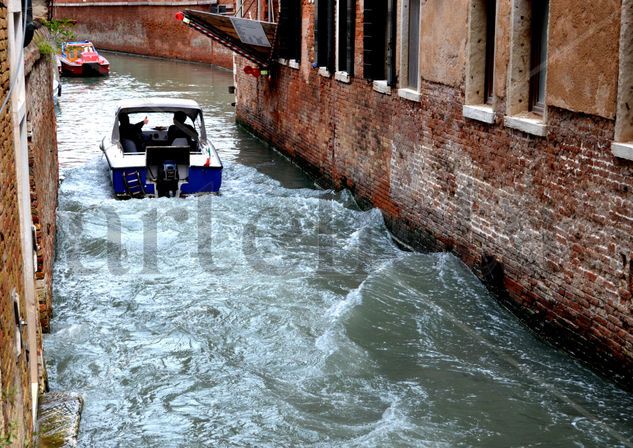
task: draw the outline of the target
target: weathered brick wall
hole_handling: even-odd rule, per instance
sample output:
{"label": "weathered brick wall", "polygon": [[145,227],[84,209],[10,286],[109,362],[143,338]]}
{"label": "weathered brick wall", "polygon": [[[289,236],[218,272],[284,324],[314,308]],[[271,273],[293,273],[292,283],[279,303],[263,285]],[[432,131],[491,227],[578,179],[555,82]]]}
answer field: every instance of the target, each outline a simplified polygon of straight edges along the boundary
{"label": "weathered brick wall", "polygon": [[95,6],[64,6],[64,3],[76,4],[79,2],[56,2],[54,13],[55,18],[70,18],[77,21],[75,29],[78,39],[90,39],[98,49],[110,50],[157,57],[174,58],[188,61],[209,63],[228,68],[232,68],[232,52],[224,47],[175,19],[175,13],[184,9],[208,10],[209,5],[158,6],[141,5],[137,6],[132,3],[127,6],[98,6],[98,2],[90,2]]}
{"label": "weathered brick wall", "polygon": [[56,211],[59,173],[58,172],[56,121],[52,88],[54,68],[51,56],[42,56],[36,46],[31,44],[26,51],[25,60],[29,131],[29,160],[32,210],[33,222],[36,228],[36,237],[38,248],[38,263],[36,269],[36,284],[40,313],[40,320],[42,328],[45,332],[49,330],[52,311],[52,273],[56,227]]}
{"label": "weathered brick wall", "polygon": [[[304,42],[302,63],[299,70],[278,66],[270,80],[245,76],[241,60],[237,72],[237,120],[308,169],[324,182],[351,189],[361,202],[379,207],[394,235],[416,248],[453,250],[499,293],[501,300],[540,333],[569,350],[627,388],[633,390],[633,315],[632,310],[633,274],[633,163],[612,157],[610,146],[614,136],[614,122],[610,119],[549,107],[547,138],[535,137],[503,126],[504,96],[497,97],[496,124],[490,125],[463,118],[464,87],[422,81],[420,103],[376,92],[362,77],[361,59],[357,57],[356,76],[349,85],[319,75],[311,66],[313,52],[312,3],[304,2]],[[508,58],[508,47],[497,48],[497,58]],[[357,39],[357,55],[362,54],[362,38]]]}
{"label": "weathered brick wall", "polygon": [[[24,319],[26,309],[22,271],[22,259],[19,216],[15,178],[16,172],[14,143],[12,130],[13,126],[9,106],[0,115],[0,192],[0,277],[0,391],[1,395],[0,408],[0,445],[10,442],[20,447],[22,442],[28,439],[32,431],[31,414],[31,399],[26,351],[25,343],[18,357],[16,348],[17,340],[13,298],[16,294],[19,298],[20,310]],[[0,11],[0,97],[3,101],[9,90],[9,77],[6,8],[2,7]],[[22,337],[26,337],[25,329]]]}

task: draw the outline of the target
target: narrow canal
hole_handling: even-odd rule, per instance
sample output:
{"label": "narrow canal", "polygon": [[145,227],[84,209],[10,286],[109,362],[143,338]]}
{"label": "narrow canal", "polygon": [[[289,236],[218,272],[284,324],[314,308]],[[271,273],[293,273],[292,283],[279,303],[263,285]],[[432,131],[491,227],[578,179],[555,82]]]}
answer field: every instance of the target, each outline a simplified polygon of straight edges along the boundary
{"label": "narrow canal", "polygon": [[[229,72],[203,66],[111,55],[112,71],[110,78],[65,80],[58,116],[60,158],[64,179],[60,192],[53,329],[44,339],[51,389],[79,391],[85,398],[80,441],[82,447],[456,447],[600,447],[633,445],[633,397],[599,378],[563,354],[542,343],[496,303],[478,281],[453,255],[404,253],[392,243],[378,211],[358,211],[349,194],[320,190],[296,167],[235,126],[228,87],[233,77]],[[111,197],[107,168],[97,148],[101,137],[111,132],[116,103],[124,98],[150,96],[195,98],[204,108],[208,134],[214,139],[225,165],[222,195],[195,198],[118,201]]]}

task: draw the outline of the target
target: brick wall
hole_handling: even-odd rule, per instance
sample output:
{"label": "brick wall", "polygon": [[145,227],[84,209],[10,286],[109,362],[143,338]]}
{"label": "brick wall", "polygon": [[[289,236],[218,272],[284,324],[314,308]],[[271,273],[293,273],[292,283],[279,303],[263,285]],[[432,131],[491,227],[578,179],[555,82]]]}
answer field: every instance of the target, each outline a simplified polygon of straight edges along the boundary
{"label": "brick wall", "polygon": [[[90,39],[98,49],[110,50],[157,57],[173,58],[196,62],[210,63],[227,68],[232,68],[232,52],[224,47],[175,19],[175,13],[184,9],[209,10],[209,4],[193,5],[189,2],[179,6],[160,1],[146,2],[138,6],[131,3],[125,6],[106,5],[112,2],[92,2],[81,5],[77,2],[57,2],[53,12],[55,18],[70,18],[76,21],[75,31],[79,39]],[[150,5],[146,3],[155,3],[160,5]],[[221,1],[220,4],[233,2]],[[99,7],[99,3],[107,4]]]}
{"label": "brick wall", "polygon": [[36,45],[30,45],[27,50],[25,60],[29,131],[29,163],[30,173],[32,214],[38,248],[38,264],[36,268],[36,284],[40,313],[40,320],[42,328],[46,333],[49,329],[52,310],[52,274],[56,225],[56,214],[58,183],[58,171],[56,125],[52,87],[54,69],[51,57],[40,55]]}
{"label": "brick wall", "polygon": [[[614,120],[553,107],[548,108],[548,135],[543,139],[503,126],[504,97],[498,97],[494,125],[463,118],[464,93],[463,82],[457,86],[422,80],[419,102],[375,92],[371,84],[358,76],[348,84],[318,75],[311,67],[313,53],[313,4],[304,1],[304,40],[302,64],[298,70],[283,66],[274,68],[271,79],[256,79],[243,73],[244,60],[237,67],[237,120],[298,162],[324,183],[351,189],[361,203],[380,207],[393,234],[417,249],[452,250],[498,293],[500,300],[543,336],[578,356],[628,389],[633,389],[633,315],[632,310],[633,274],[633,162],[614,158],[609,148],[614,136]],[[356,74],[362,75],[362,12],[358,9]],[[497,48],[497,58],[508,58],[508,48]]]}
{"label": "brick wall", "polygon": [[[0,411],[0,446],[28,446],[33,434],[30,376],[27,356],[26,327],[21,330],[22,348],[18,355],[19,338],[16,332],[16,320],[14,310],[14,297],[18,298],[21,319],[26,320],[27,311],[24,291],[20,225],[16,184],[16,169],[13,127],[10,105],[0,116],[0,221],[0,253],[2,257],[0,265],[0,383],[2,396]],[[51,311],[51,279],[54,254],[55,218],[58,182],[56,128],[52,94],[52,62],[50,58],[41,56],[34,42],[25,51],[25,64],[29,136],[29,165],[30,191],[33,221],[37,229],[38,253],[38,265],[35,280],[40,300],[41,322],[47,327]],[[9,89],[9,68],[8,63],[6,9],[0,7],[0,96],[4,99]],[[41,329],[39,324],[36,332],[40,380],[40,390],[44,389],[45,376],[41,338]]]}
{"label": "brick wall", "polygon": [[[8,442],[21,444],[32,431],[29,378],[25,342],[19,357],[16,348],[17,340],[14,310],[14,296],[18,297],[22,318],[26,309],[22,271],[22,259],[19,216],[15,178],[16,169],[12,118],[9,106],[0,116],[0,193],[0,278],[0,391],[1,395],[0,408],[0,445]],[[0,96],[4,101],[9,89],[9,77],[6,8],[0,9]],[[25,329],[21,336],[26,337]]]}

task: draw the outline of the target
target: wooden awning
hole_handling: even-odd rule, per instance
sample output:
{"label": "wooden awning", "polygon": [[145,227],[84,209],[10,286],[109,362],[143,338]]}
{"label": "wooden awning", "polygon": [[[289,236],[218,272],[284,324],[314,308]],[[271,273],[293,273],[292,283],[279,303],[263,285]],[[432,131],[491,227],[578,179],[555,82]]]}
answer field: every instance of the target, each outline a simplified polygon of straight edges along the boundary
{"label": "wooden awning", "polygon": [[256,64],[261,68],[268,68],[271,62],[277,34],[277,23],[265,22],[194,10],[185,10],[181,20],[189,26]]}

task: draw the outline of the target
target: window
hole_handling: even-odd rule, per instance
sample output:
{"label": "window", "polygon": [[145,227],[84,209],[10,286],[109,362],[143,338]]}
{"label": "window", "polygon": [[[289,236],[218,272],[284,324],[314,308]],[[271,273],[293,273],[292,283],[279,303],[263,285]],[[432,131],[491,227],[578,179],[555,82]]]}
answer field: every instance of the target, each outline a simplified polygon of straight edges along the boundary
{"label": "window", "polygon": [[302,18],[301,5],[301,0],[285,0],[280,4],[279,31],[279,56],[285,59],[297,61],[301,59]]}
{"label": "window", "polygon": [[336,67],[337,71],[352,75],[354,70],[354,50],[355,28],[355,0],[337,0],[337,62]]}
{"label": "window", "polygon": [[486,23],[485,44],[485,65],[483,98],[485,104],[493,105],[494,97],[494,69],[495,45],[496,11],[496,0],[485,0]]}
{"label": "window", "polygon": [[507,115],[505,119],[505,125],[533,135],[544,136],[548,133],[545,121],[546,113],[545,102],[546,98],[547,44],[549,5],[548,0],[512,0],[511,39],[510,49],[509,78],[507,97]]}
{"label": "window", "polygon": [[542,116],[545,108],[545,88],[547,68],[547,42],[548,20],[548,0],[532,0],[531,29],[530,85],[529,110]]}
{"label": "window", "polygon": [[492,124],[496,121],[492,106],[494,102],[494,81],[496,12],[497,0],[471,0],[469,14],[468,62],[465,92],[465,105],[463,111],[465,117]]}
{"label": "window", "polygon": [[633,31],[633,0],[623,0],[622,4],[621,27],[620,32],[619,69],[619,74],[616,115],[615,132],[615,140],[612,146],[612,151],[615,156],[633,161],[633,48],[630,44]]}
{"label": "window", "polygon": [[419,56],[420,28],[420,0],[404,0],[403,5],[402,23],[401,66],[400,85],[406,88],[417,92],[419,88]]}
{"label": "window", "polygon": [[315,33],[316,31],[316,57],[318,66],[326,69],[330,73],[334,71],[335,65],[334,39],[335,35],[334,30],[335,0],[317,0]]}
{"label": "window", "polygon": [[364,26],[364,51],[363,56],[364,78],[372,80],[386,80],[389,86],[395,85],[396,78],[395,69],[396,2],[396,0],[375,0],[373,1],[365,1],[363,22]]}

